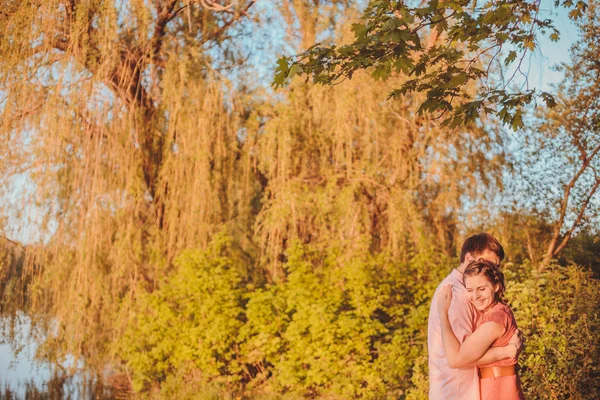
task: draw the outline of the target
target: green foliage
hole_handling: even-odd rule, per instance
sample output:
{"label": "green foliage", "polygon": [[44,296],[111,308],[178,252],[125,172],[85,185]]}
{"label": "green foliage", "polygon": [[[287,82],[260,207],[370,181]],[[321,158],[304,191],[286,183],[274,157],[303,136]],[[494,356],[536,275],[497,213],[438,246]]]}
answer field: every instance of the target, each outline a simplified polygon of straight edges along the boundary
{"label": "green foliage", "polygon": [[513,309],[518,324],[527,338],[527,346],[520,359],[523,387],[527,398],[560,399],[594,399],[600,391],[600,367],[597,361],[600,357],[600,337],[597,333],[600,329],[600,282],[592,277],[590,272],[577,266],[562,267],[554,264],[541,273],[526,263],[520,266],[512,265],[507,266],[507,296]]}
{"label": "green foliage", "polygon": [[[347,256],[333,248],[322,250],[295,242],[288,248],[284,279],[257,287],[250,285],[243,265],[237,261],[230,242],[219,236],[207,251],[186,251],[177,260],[177,268],[159,289],[142,297],[136,319],[139,325],[132,325],[121,343],[138,389],[158,397],[199,398],[218,398],[241,395],[251,398],[376,398],[426,399],[428,387],[426,329],[431,296],[436,286],[456,261],[437,257],[433,254],[419,254],[404,265],[392,262],[384,254]],[[520,360],[522,381],[528,398],[571,399],[589,399],[600,390],[599,369],[595,361],[600,357],[600,342],[596,333],[600,326],[600,283],[581,267],[553,265],[541,273],[527,262],[520,265],[510,263],[505,266],[509,302],[527,339],[527,347]]]}
{"label": "green foliage", "polygon": [[241,379],[242,367],[239,361],[239,341],[238,332],[244,323],[244,297],[248,290],[248,272],[245,266],[233,257],[230,243],[226,237],[221,235],[214,238],[207,251],[185,251],[175,262],[175,269],[166,282],[153,292],[140,295],[137,305],[136,321],[130,325],[121,345],[123,358],[134,372],[134,389],[141,390],[154,381],[161,382],[178,375],[192,381],[225,383],[233,386]]}
{"label": "green foliage", "polygon": [[[497,114],[502,122],[516,129],[523,127],[522,108],[539,95],[533,91],[511,92],[507,83],[496,86],[488,80],[493,62],[507,52],[503,64],[507,66],[517,61],[521,64],[527,52],[536,50],[536,32],[548,33],[551,40],[559,40],[559,33],[550,19],[539,19],[538,14],[540,5],[539,1],[487,1],[482,3],[471,1],[429,1],[414,8],[404,1],[390,0],[371,0],[363,13],[362,23],[353,24],[354,42],[341,46],[316,44],[297,56],[280,58],[273,84],[275,88],[284,85],[286,80],[296,74],[304,74],[316,83],[332,84],[346,77],[351,78],[356,71],[368,68],[375,80],[385,80],[394,74],[402,73],[411,78],[392,92],[392,96],[403,96],[410,92],[420,92],[426,95],[419,108],[419,114],[438,113],[445,116],[444,123],[454,127],[474,121],[482,111]],[[570,18],[576,20],[582,16],[587,7],[587,2],[561,2],[557,0],[554,7],[562,6],[570,11]],[[468,89],[469,83],[486,80],[474,98]],[[549,106],[555,102],[548,93],[540,93]],[[442,39],[437,44],[438,34]]]}
{"label": "green foliage", "polygon": [[385,274],[379,273],[380,268],[371,260],[352,259],[341,267],[333,255],[323,259],[322,254],[303,248],[296,243],[288,252],[288,262],[284,265],[288,276],[285,282],[271,285],[251,298],[248,305],[247,352],[255,354],[264,354],[264,363],[272,366],[274,383],[286,391],[295,391],[305,395],[318,393],[342,395],[348,397],[381,395],[384,391],[384,386],[373,362],[376,354],[375,343],[382,339],[387,330],[383,322],[377,317],[378,313],[385,313],[385,305],[381,303],[389,296],[389,283],[385,281]]}
{"label": "green foliage", "polygon": [[583,230],[576,235],[570,240],[568,245],[560,256],[558,260],[560,264],[565,266],[570,264],[574,264],[587,267],[593,272],[596,278],[600,278],[600,235],[590,230]]}
{"label": "green foliage", "polygon": [[319,251],[296,242],[287,252],[286,279],[254,289],[244,277],[243,268],[232,256],[231,244],[221,236],[205,251],[187,251],[177,258],[177,267],[160,288],[140,297],[135,320],[118,346],[134,376],[135,390],[147,392],[154,387],[160,388],[159,397],[178,393],[176,388],[186,382],[186,386],[219,385],[223,390],[243,387],[250,392],[285,393],[311,397],[374,398],[403,396],[412,388],[415,360],[419,361],[417,371],[422,382],[426,342],[426,323],[429,299],[435,287],[435,282],[448,268],[435,263],[424,263],[424,257],[415,257],[407,266],[389,262],[389,257],[365,254],[349,257],[333,249]]}
{"label": "green foliage", "polygon": [[422,389],[425,384],[423,368],[426,364],[426,324],[429,307],[428,302],[437,281],[448,268],[416,256],[407,266],[389,262],[389,257],[365,254],[348,257],[332,248],[322,252],[295,242],[287,252],[286,279],[253,290],[242,277],[242,267],[231,258],[231,247],[225,238],[218,238],[206,252],[186,252],[177,258],[176,269],[159,289],[140,297],[135,320],[120,345],[123,356],[134,373],[135,390],[146,392],[158,384],[161,396],[177,393],[177,385],[220,385],[231,390],[242,384],[250,391],[286,392],[302,396],[340,396],[344,398],[396,398],[411,390],[415,365]]}

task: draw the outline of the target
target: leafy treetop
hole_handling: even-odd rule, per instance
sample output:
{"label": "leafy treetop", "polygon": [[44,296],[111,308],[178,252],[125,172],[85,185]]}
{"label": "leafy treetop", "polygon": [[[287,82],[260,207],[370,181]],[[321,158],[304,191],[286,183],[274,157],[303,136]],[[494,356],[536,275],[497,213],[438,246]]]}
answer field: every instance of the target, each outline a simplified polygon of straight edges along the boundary
{"label": "leafy treetop", "polygon": [[[551,94],[526,88],[512,91],[510,87],[528,52],[534,51],[539,34],[548,35],[552,41],[558,41],[560,33],[551,20],[540,18],[540,0],[528,1],[505,0],[480,2],[469,0],[430,0],[424,5],[412,7],[402,0],[371,0],[365,10],[361,22],[353,24],[354,42],[343,46],[316,44],[296,56],[279,58],[273,85],[276,89],[295,75],[305,75],[315,83],[334,84],[352,76],[356,70],[369,69],[375,80],[385,80],[395,73],[404,73],[408,78],[401,86],[390,93],[393,98],[411,92],[424,92],[425,97],[419,108],[419,114],[436,113],[443,119],[443,124],[454,127],[476,120],[482,111],[497,115],[504,124],[509,124],[516,129],[523,125],[522,117],[523,107],[540,97],[551,108],[556,102]],[[570,19],[577,20],[582,16],[588,5],[586,1],[555,0],[554,7],[568,10]],[[491,69],[494,62],[513,67],[515,71],[507,78],[498,83],[491,79]],[[478,81],[478,90],[474,95],[469,88]],[[426,43],[423,38],[427,33],[430,37]]]}

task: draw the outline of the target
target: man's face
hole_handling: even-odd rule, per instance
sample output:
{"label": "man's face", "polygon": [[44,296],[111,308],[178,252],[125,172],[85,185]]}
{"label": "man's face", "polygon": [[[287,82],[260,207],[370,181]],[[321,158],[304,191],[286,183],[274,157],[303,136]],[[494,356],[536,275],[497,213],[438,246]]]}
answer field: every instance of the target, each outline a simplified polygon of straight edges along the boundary
{"label": "man's face", "polygon": [[467,264],[474,260],[484,259],[485,260],[493,263],[497,266],[499,265],[501,260],[500,259],[497,254],[487,249],[480,253],[470,254],[472,253],[467,253],[465,257],[465,262],[466,260]]}

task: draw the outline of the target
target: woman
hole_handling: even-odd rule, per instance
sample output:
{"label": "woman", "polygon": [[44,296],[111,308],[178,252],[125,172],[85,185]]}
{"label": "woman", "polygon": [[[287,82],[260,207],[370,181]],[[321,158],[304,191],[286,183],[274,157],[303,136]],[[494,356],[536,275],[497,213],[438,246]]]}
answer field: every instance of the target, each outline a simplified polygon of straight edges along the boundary
{"label": "woman", "polygon": [[[451,327],[448,315],[448,310],[451,302],[452,294],[451,285],[447,285],[440,291],[437,304],[441,321],[443,346],[450,368],[458,368],[471,365],[485,353],[490,346],[505,346],[518,328],[512,311],[503,298],[503,294],[505,290],[504,275],[493,263],[480,259],[471,263],[464,271],[463,280],[471,303],[479,313],[476,329],[462,344],[458,341]],[[481,400],[519,400],[524,399],[516,369],[517,356],[490,364],[478,366],[479,370],[481,396]]]}

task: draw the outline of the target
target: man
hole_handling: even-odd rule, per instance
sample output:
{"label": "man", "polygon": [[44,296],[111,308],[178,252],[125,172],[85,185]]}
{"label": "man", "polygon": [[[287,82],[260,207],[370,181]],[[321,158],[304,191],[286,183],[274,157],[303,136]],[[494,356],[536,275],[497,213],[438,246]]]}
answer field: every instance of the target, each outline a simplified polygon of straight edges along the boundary
{"label": "man", "polygon": [[479,400],[480,396],[478,371],[476,365],[486,364],[513,356],[521,346],[521,341],[518,333],[515,334],[508,345],[503,347],[492,347],[472,367],[452,369],[448,366],[443,347],[439,314],[435,305],[438,291],[447,284],[453,285],[452,302],[449,309],[449,319],[454,332],[461,343],[475,330],[478,316],[477,312],[467,299],[462,274],[472,260],[484,259],[498,265],[504,259],[504,251],[500,243],[492,235],[481,233],[468,238],[462,246],[459,267],[453,270],[439,285],[433,297],[429,315],[428,328],[429,372],[429,400]]}

